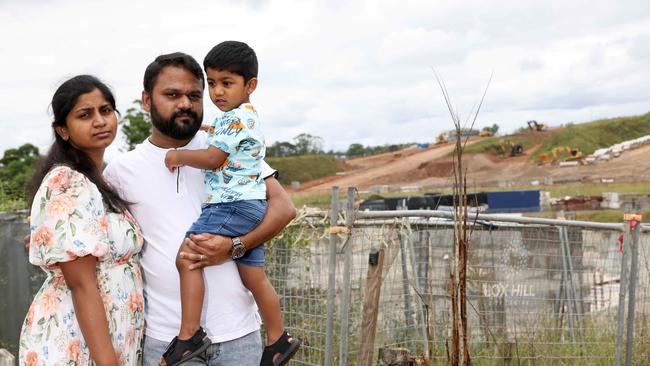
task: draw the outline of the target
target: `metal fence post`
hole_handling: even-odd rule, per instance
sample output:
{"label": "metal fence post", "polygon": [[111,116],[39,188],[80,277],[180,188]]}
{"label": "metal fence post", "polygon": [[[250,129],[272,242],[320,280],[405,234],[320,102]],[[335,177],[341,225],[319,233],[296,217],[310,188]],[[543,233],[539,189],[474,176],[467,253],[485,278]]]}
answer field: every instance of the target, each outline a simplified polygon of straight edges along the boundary
{"label": "metal fence post", "polygon": [[[327,301],[327,322],[326,331],[325,354],[325,365],[332,365],[334,326],[334,303],[336,272],[336,255],[338,240],[338,236],[334,232],[330,232],[329,245],[329,265],[328,278]],[[339,208],[339,188],[334,185],[331,189],[330,227],[337,225]]]}
{"label": "metal fence post", "polygon": [[564,243],[567,256],[565,257],[568,265],[570,285],[572,300],[575,312],[576,322],[578,333],[582,341],[583,355],[586,355],[586,340],[584,332],[584,327],[582,319],[582,294],[580,289],[576,290],[576,286],[574,280],[574,272],[570,241],[568,235],[568,229],[564,227],[564,236],[565,238]]}
{"label": "metal fence post", "polygon": [[631,234],[629,223],[626,222],[624,226],[624,235],[622,256],[621,263],[621,269],[619,289],[619,299],[617,315],[616,341],[615,348],[615,366],[621,366],[622,342],[625,317],[625,301],[627,284],[628,270],[628,254],[630,251],[630,232]]}
{"label": "metal fence post", "polygon": [[[562,296],[560,302],[566,305],[567,313],[567,321],[571,333],[572,341],[575,341],[575,336],[574,311],[572,284],[572,278],[570,275],[567,258],[570,254],[567,250],[565,243],[567,237],[564,235],[566,228],[564,227],[558,227],[561,253],[562,257],[562,262],[563,270],[562,274],[561,293]],[[560,305],[560,311],[562,311],[564,305]]]}
{"label": "metal fence post", "polygon": [[400,255],[401,261],[402,283],[402,287],[404,299],[404,313],[408,334],[412,333],[414,329],[413,319],[412,317],[413,311],[411,308],[412,301],[409,286],[408,266],[407,259],[407,247],[409,244],[410,239],[408,234],[404,233],[402,227],[400,234]]}
{"label": "metal fence post", "polygon": [[639,243],[640,229],[639,231],[640,223],[637,222],[633,229],[631,237],[631,263],[630,274],[627,321],[626,358],[625,366],[630,366],[632,359],[632,352],[634,336],[635,302],[636,290],[638,276],[638,269],[639,265],[638,260]]}
{"label": "metal fence post", "polygon": [[[422,332],[422,338],[424,341],[424,354],[428,356],[429,354],[429,345],[427,333],[427,327],[428,325],[425,320],[427,317],[425,314],[426,301],[423,297],[422,292],[422,288],[420,285],[419,270],[417,263],[414,245],[410,239],[408,247],[411,260],[411,264],[413,271],[413,286],[418,299],[421,306],[418,307],[416,315],[417,317],[417,322],[416,326],[421,325],[420,329]],[[417,300],[414,304],[418,304]]]}
{"label": "metal fence post", "polygon": [[341,317],[340,336],[339,359],[339,366],[347,366],[348,348],[349,318],[349,312],[351,297],[351,289],[350,276],[352,253],[352,238],[351,231],[354,221],[354,199],[356,189],[353,187],[348,187],[347,191],[346,214],[346,227],[350,230],[348,234],[348,239],[345,244],[344,253],[343,284],[343,292],[341,300]]}

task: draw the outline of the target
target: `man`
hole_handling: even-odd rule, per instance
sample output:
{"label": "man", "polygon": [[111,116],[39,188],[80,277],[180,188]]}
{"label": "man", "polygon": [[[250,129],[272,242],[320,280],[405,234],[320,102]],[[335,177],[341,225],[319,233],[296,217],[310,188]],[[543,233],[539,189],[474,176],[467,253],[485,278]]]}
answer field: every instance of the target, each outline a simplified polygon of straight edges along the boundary
{"label": "man", "polygon": [[[158,365],[166,346],[178,332],[181,312],[178,273],[175,269],[175,257],[185,232],[200,213],[206,195],[201,170],[183,166],[171,174],[164,165],[165,154],[170,149],[198,149],[205,145],[205,133],[197,133],[202,123],[204,79],[200,66],[192,57],[181,53],[160,56],[146,68],[144,77],[143,108],[151,114],[153,127],[151,136],[134,150],[113,159],[104,172],[106,179],[118,189],[123,198],[133,203],[130,209],[140,225],[145,239],[141,262],[145,284],[145,315],[146,325],[143,355],[144,365]],[[199,357],[192,359],[190,363],[202,365],[259,365],[262,347],[259,329],[259,319],[253,297],[242,284],[235,263],[228,259],[234,242],[229,238],[201,233],[186,242],[197,254],[184,253],[184,257],[196,262],[194,268],[203,268],[206,288],[202,321],[213,344]],[[274,176],[274,171],[264,163],[263,174],[266,178],[268,206],[267,213],[258,227],[240,238],[248,249],[272,238],[295,216],[295,210],[289,198]]]}

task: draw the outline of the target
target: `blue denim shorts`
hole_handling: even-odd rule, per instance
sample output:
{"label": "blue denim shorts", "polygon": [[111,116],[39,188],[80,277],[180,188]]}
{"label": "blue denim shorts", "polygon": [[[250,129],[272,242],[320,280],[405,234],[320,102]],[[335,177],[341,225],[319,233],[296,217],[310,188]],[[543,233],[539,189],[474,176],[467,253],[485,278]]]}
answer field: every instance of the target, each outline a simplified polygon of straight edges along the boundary
{"label": "blue denim shorts", "polygon": [[[203,206],[201,214],[186,233],[186,237],[192,234],[207,233],[216,234],[231,237],[235,237],[245,235],[254,229],[262,220],[266,211],[267,204],[265,200],[244,200],[232,202],[207,204]],[[260,245],[246,252],[244,256],[234,261],[240,264],[259,267],[264,267],[264,244]]]}

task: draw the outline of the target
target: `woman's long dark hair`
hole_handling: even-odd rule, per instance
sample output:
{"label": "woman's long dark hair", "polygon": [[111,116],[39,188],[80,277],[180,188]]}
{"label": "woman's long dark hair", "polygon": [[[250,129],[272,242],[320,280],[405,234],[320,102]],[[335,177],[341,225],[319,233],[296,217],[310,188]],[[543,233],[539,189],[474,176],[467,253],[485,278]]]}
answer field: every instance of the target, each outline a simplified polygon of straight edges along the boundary
{"label": "woman's long dark hair", "polygon": [[[34,198],[45,176],[54,166],[65,165],[81,173],[96,185],[105,203],[110,211],[121,212],[128,208],[129,203],[121,198],[113,188],[106,183],[102,176],[101,172],[89,156],[73,146],[70,142],[65,140],[54,131],[55,141],[35,172],[29,184],[29,207],[31,207]],[[58,126],[66,126],[66,118],[82,94],[90,93],[96,89],[100,91],[112,108],[116,110],[115,99],[108,86],[92,75],[78,75],[64,82],[54,93],[51,104],[54,116],[52,124],[52,129]]]}

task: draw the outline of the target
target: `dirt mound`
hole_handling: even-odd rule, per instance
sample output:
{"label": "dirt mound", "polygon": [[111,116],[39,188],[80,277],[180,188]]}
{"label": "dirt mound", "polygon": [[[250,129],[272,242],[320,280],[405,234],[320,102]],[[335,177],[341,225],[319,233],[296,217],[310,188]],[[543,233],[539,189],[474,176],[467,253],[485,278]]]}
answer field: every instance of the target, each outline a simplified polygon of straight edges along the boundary
{"label": "dirt mound", "polygon": [[[617,182],[627,182],[650,181],[650,145],[626,152],[619,157],[607,162],[602,162],[592,165],[581,165],[573,167],[560,167],[556,165],[540,166],[531,159],[540,144],[525,149],[524,154],[514,157],[507,156],[503,157],[487,153],[465,155],[465,165],[468,170],[469,181],[475,187],[503,185],[529,185],[532,181],[561,183],[566,182],[599,182],[604,178],[613,179]],[[347,187],[354,186],[362,190],[366,190],[375,185],[390,185],[395,187],[417,185],[427,189],[448,188],[453,180],[453,161],[451,155],[453,144],[444,144],[430,147],[425,149],[411,148],[391,153],[351,160],[346,162],[346,174],[305,183],[297,193],[302,195],[321,194],[328,192],[331,186]],[[478,138],[469,142],[470,144],[482,140]]]}
{"label": "dirt mound", "polygon": [[450,158],[448,161],[440,161],[426,162],[419,165],[417,169],[418,174],[424,175],[424,177],[446,177],[450,176],[453,172],[453,162]]}

